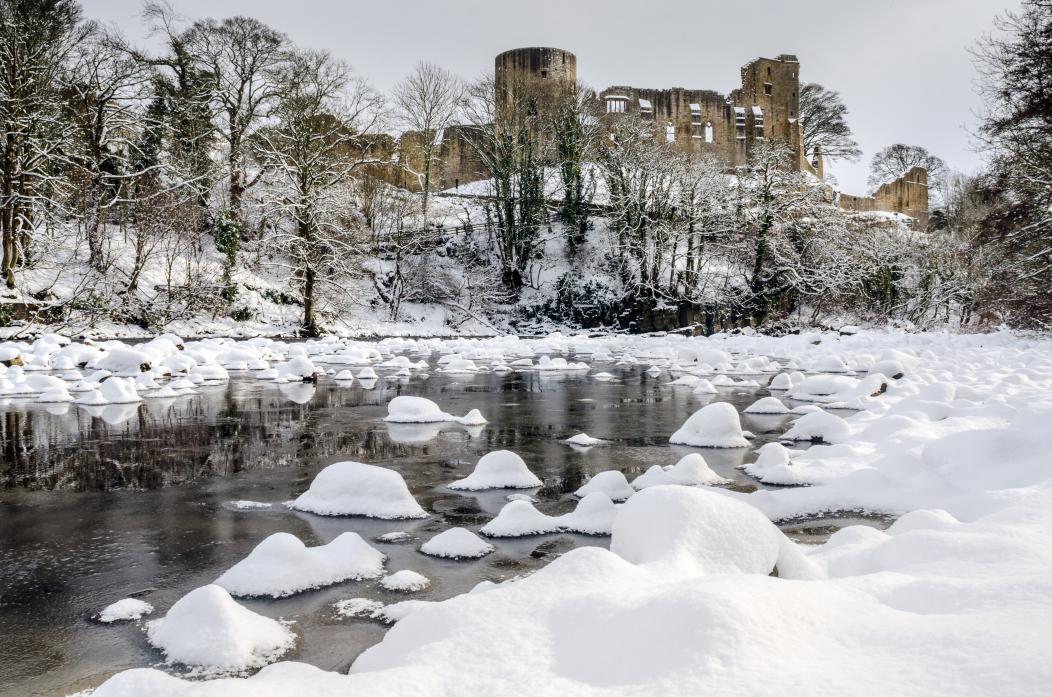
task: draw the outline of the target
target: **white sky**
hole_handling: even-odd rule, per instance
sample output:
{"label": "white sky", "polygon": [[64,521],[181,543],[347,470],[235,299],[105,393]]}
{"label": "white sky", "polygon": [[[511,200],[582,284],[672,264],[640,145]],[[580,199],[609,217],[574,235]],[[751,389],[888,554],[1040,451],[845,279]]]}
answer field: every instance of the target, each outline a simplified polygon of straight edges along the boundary
{"label": "white sky", "polygon": [[[969,135],[979,103],[974,90],[975,73],[968,50],[991,27],[995,14],[1018,6],[1018,0],[752,0],[732,3],[698,0],[470,0],[422,1],[417,0],[170,0],[177,11],[186,17],[252,15],[290,36],[297,43],[327,50],[349,62],[385,93],[419,60],[433,61],[472,79],[491,68],[494,54],[522,46],[557,46],[578,55],[578,78],[598,89],[615,83],[656,88],[677,86],[728,92],[739,84],[739,67],[754,57],[791,53],[801,60],[801,77],[841,92],[850,110],[849,121],[865,154],[858,164],[837,163],[832,169],[846,192],[863,193],[871,155],[889,143],[903,142],[925,146],[957,169],[973,172],[981,162],[971,147]],[[141,0],[82,0],[86,16],[119,26],[128,36],[148,43],[139,16]]]}

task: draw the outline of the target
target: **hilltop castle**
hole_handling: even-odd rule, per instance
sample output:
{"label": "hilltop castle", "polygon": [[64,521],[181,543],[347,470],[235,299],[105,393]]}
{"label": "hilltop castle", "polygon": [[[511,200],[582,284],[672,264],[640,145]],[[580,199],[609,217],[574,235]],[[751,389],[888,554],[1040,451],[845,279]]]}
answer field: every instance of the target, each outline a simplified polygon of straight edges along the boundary
{"label": "hilltop castle", "polygon": [[[793,167],[824,179],[824,165],[821,152],[805,153],[799,113],[800,65],[795,55],[783,54],[773,58],[756,58],[741,68],[741,86],[726,95],[713,91],[675,87],[663,89],[611,86],[597,93],[599,111],[614,119],[623,114],[652,120],[670,143],[687,153],[714,155],[730,169],[747,164],[753,145],[761,139],[779,138],[793,150]],[[508,99],[518,88],[571,93],[577,81],[577,60],[575,54],[558,48],[530,47],[505,51],[495,58],[494,85],[498,101]],[[927,172],[916,167],[897,180],[881,187],[873,196],[837,195],[836,200],[841,207],[853,211],[888,211],[912,216],[921,230],[927,226],[928,212]],[[471,127],[455,126],[442,132],[438,169],[432,175],[438,189],[451,189],[489,176],[470,142]],[[415,134],[404,134],[401,152],[405,155]]]}

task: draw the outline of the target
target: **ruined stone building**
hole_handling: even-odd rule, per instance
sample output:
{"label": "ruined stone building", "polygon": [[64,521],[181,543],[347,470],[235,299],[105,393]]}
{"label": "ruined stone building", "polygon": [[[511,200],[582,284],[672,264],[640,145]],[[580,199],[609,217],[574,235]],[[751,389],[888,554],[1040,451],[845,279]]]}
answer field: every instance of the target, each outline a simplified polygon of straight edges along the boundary
{"label": "ruined stone building", "polygon": [[[675,87],[660,89],[620,85],[608,87],[598,92],[598,108],[607,120],[627,114],[651,120],[670,143],[687,153],[716,155],[730,170],[747,163],[754,144],[763,139],[780,138],[794,151],[793,166],[822,179],[825,175],[821,152],[805,153],[799,116],[800,64],[796,56],[784,53],[774,58],[756,58],[741,68],[740,86],[726,95],[718,92]],[[537,95],[572,92],[577,80],[577,56],[559,48],[531,47],[505,51],[495,58],[494,84],[498,113],[502,103],[512,103],[516,91],[526,89]],[[907,214],[915,219],[920,230],[926,228],[928,216],[927,172],[916,167],[898,179],[881,187],[873,196],[838,195],[835,199],[843,209],[860,212],[883,211]],[[453,189],[489,176],[471,141],[473,130],[467,126],[458,126],[441,132],[438,171],[431,174],[437,189]],[[411,165],[419,145],[419,134],[406,133],[400,150],[404,161]]]}

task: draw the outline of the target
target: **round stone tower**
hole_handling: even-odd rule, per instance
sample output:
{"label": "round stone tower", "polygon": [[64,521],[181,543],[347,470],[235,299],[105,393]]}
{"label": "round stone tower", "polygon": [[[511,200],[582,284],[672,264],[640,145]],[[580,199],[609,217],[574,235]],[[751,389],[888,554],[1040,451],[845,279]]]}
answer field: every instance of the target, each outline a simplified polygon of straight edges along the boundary
{"label": "round stone tower", "polygon": [[502,95],[506,99],[526,86],[544,92],[550,93],[573,89],[576,82],[576,56],[572,53],[558,48],[542,47],[527,47],[506,51],[496,56],[495,63],[495,87],[498,95]]}

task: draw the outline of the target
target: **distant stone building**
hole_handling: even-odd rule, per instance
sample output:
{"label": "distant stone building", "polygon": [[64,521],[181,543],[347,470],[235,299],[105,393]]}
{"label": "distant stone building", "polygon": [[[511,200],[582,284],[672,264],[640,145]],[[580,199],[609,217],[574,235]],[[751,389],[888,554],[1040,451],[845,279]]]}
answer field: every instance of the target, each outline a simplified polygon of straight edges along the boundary
{"label": "distant stone building", "polygon": [[[783,139],[793,151],[793,167],[823,179],[824,165],[821,151],[805,152],[799,115],[800,65],[796,55],[782,54],[774,58],[756,58],[741,68],[740,87],[725,95],[715,91],[676,87],[660,89],[625,86],[610,86],[598,92],[599,108],[607,121],[626,114],[653,120],[665,138],[686,153],[715,155],[729,170],[746,164],[756,143],[769,138]],[[527,47],[504,52],[495,57],[494,84],[498,109],[502,103],[512,103],[518,90],[529,90],[531,94],[556,96],[573,90],[577,77],[577,58],[572,52],[550,47]],[[927,172],[917,167],[898,180],[885,185],[872,196],[839,195],[836,199],[842,208],[858,212],[883,211],[903,213],[916,219],[921,230],[927,225],[928,208]],[[489,177],[470,139],[476,136],[471,126],[457,126],[440,132],[439,164],[431,176],[437,190],[454,188]],[[412,168],[418,158],[419,134],[403,134],[400,150],[403,163]],[[412,180],[403,183],[413,188]]]}

